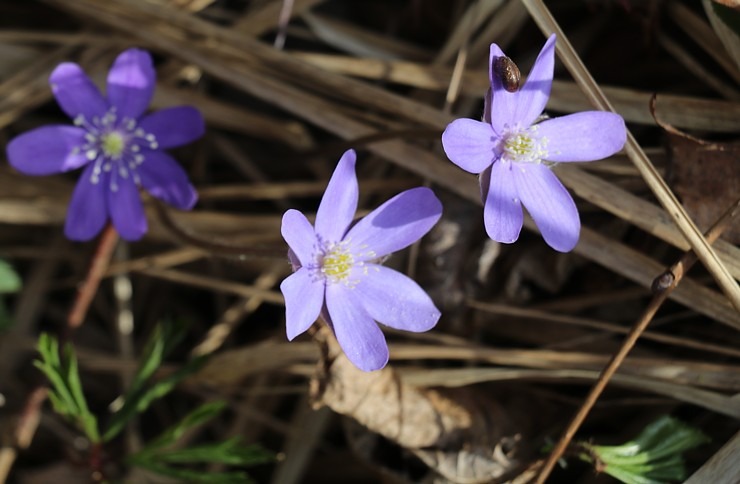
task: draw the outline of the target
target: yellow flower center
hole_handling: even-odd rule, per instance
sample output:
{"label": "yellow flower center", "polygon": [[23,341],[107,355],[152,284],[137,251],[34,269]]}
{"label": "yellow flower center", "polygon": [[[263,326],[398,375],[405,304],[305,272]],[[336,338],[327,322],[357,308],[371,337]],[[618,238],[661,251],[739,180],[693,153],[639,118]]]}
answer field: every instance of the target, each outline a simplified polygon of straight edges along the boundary
{"label": "yellow flower center", "polygon": [[349,276],[354,263],[354,257],[344,243],[331,244],[329,249],[320,260],[321,272],[324,276],[332,282],[346,282]]}
{"label": "yellow flower center", "polygon": [[505,138],[503,150],[506,158],[511,161],[518,162],[539,163],[547,156],[548,152],[546,148],[548,139],[536,135],[537,127],[534,126],[526,130],[516,131],[512,133]]}
{"label": "yellow flower center", "polygon": [[111,131],[111,132],[104,134],[100,137],[100,145],[105,155],[110,158],[117,159],[122,155],[125,147],[125,141],[122,135],[115,131]]}

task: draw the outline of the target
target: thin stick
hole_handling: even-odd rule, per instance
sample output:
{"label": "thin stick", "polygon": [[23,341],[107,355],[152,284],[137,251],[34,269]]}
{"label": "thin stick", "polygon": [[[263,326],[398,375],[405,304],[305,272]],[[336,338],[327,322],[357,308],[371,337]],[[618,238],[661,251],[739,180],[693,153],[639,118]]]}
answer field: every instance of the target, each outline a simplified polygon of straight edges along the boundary
{"label": "thin stick", "polygon": [[[60,332],[60,341],[69,340],[74,331],[82,325],[90,305],[104,276],[118,240],[118,234],[112,225],[108,223],[101,236],[84,280],[78,289],[76,297],[67,317],[65,326]],[[41,408],[48,395],[46,383],[35,387],[27,397],[19,420],[14,430],[14,447],[4,447],[0,453],[0,483],[6,482],[7,477],[17,456],[17,451],[28,447],[32,441],[40,419]]]}
{"label": "thin stick", "polygon": [[[628,131],[625,151],[657,199],[667,212],[708,271],[735,308],[740,312],[740,287],[718,257],[715,251],[697,228],[681,204],[672,192],[632,135]],[[560,58],[590,101],[598,109],[615,112],[613,107],[585,67],[564,33],[542,0],[522,0],[534,20],[546,35],[554,31],[558,37],[557,48]]]}
{"label": "thin stick", "polygon": [[154,208],[158,218],[162,224],[168,231],[182,242],[188,244],[216,255],[225,256],[236,256],[241,259],[250,256],[255,257],[278,258],[284,258],[287,251],[283,249],[259,247],[241,247],[219,243],[214,241],[204,240],[199,237],[191,235],[179,227],[170,217],[164,204],[155,199],[152,199]]}
{"label": "thin stick", "polygon": [[[594,385],[580,408],[571,421],[545,463],[537,479],[535,484],[543,484],[564,452],[605,388],[637,341],[650,323],[657,311],[680,282],[684,275],[697,260],[695,252],[686,252],[682,257],[654,280],[653,286],[654,296],[641,316],[625,339],[617,353],[612,357]],[[740,199],[738,199],[705,234],[706,240],[710,243],[717,239],[731,223],[734,217],[740,210]]]}
{"label": "thin stick", "polygon": [[83,283],[79,286],[76,298],[73,305],[68,314],[64,337],[69,337],[69,334],[81,326],[87,313],[90,304],[96,293],[100,283],[104,276],[119,238],[117,233],[113,225],[108,224],[98,242],[98,245]]}

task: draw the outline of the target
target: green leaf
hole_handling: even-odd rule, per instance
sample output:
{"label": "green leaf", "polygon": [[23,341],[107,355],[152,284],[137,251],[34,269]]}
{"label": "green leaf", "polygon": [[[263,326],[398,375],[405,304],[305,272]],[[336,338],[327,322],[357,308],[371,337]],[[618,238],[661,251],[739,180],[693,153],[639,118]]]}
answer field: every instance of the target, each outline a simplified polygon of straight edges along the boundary
{"label": "green leaf", "polygon": [[595,459],[604,472],[628,484],[652,484],[685,479],[685,468],[681,454],[690,449],[708,441],[707,437],[697,429],[669,416],[664,416],[649,424],[634,440],[618,446],[601,446],[584,443],[580,444],[592,455],[582,455],[578,457],[593,464]]}
{"label": "green leaf", "polygon": [[608,474],[626,484],[664,484],[664,482],[643,476],[618,468],[616,468],[603,470],[607,474]]}
{"label": "green leaf", "polygon": [[163,331],[161,325],[157,325],[145,348],[142,361],[137,371],[127,392],[129,394],[134,394],[138,393],[148,380],[160,366],[165,356],[164,352],[165,346]]}
{"label": "green leaf", "polygon": [[188,448],[157,453],[158,460],[169,463],[217,463],[236,466],[247,466],[260,464],[273,461],[275,456],[258,446],[241,446],[239,437],[236,437],[220,443],[199,445]]}
{"label": "green leaf", "polygon": [[180,323],[166,323],[157,326],[150,337],[144,350],[142,360],[130,387],[125,394],[123,406],[113,415],[110,423],[103,437],[103,441],[109,441],[119,434],[131,418],[147,409],[154,399],[161,398],[171,391],[181,380],[199,369],[204,360],[198,359],[192,361],[176,372],[147,390],[146,386],[167,355],[184,336],[185,325]]}
{"label": "green leaf", "polygon": [[103,441],[109,441],[119,433],[133,416],[146,410],[154,400],[161,398],[173,390],[183,379],[199,370],[205,362],[206,357],[200,357],[192,360],[176,371],[155,384],[150,388],[141,390],[138,394],[130,395],[120,410],[115,413],[108,429],[103,436]]}
{"label": "green leaf", "polygon": [[14,293],[20,290],[22,286],[22,281],[11,265],[0,259],[0,294]]}
{"label": "green leaf", "polygon": [[210,420],[219,414],[226,407],[226,403],[222,401],[216,401],[203,404],[188,414],[180,421],[163,432],[157,437],[146,445],[141,452],[144,453],[150,453],[158,449],[172,444],[178,439],[187,431]]}
{"label": "green leaf", "polygon": [[152,471],[189,482],[227,483],[232,482],[251,482],[244,472],[206,473],[174,466],[173,464],[191,465],[196,464],[220,464],[234,466],[247,466],[274,461],[274,455],[258,446],[243,446],[237,437],[222,442],[202,444],[183,449],[175,449],[167,448],[175,443],[186,432],[213,419],[226,407],[226,402],[216,401],[202,404],[146,445],[142,450],[126,459],[129,464],[142,467]]}
{"label": "green leaf", "polygon": [[99,442],[99,435],[97,421],[94,415],[90,412],[85,399],[79,374],[76,356],[73,347],[69,344],[64,347],[64,356],[60,358],[58,341],[50,335],[44,333],[40,335],[37,347],[42,360],[35,360],[34,365],[45,374],[51,385],[49,396],[55,411],[75,422],[79,428],[83,431],[92,442]]}

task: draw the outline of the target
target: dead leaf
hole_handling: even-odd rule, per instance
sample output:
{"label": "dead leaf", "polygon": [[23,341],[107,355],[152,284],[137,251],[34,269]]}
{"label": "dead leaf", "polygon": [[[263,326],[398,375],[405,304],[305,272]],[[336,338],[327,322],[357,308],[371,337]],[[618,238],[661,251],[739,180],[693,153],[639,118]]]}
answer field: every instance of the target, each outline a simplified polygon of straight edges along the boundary
{"label": "dead leaf", "polygon": [[327,406],[339,414],[352,418],[369,430],[409,450],[435,471],[453,482],[476,483],[499,479],[519,470],[522,465],[523,441],[519,436],[524,418],[514,416],[490,395],[467,387],[440,390],[416,387],[403,382],[390,366],[374,372],[363,372],[354,367],[342,352],[330,330],[324,325],[315,338],[325,345],[325,360],[311,383],[311,396],[315,407]]}
{"label": "dead leaf", "polygon": [[[668,134],[672,174],[671,181],[674,189],[681,199],[687,211],[696,222],[701,231],[708,229],[740,195],[740,143],[708,143],[674,134]],[[736,222],[723,233],[723,238],[735,244],[740,243],[740,224]]]}

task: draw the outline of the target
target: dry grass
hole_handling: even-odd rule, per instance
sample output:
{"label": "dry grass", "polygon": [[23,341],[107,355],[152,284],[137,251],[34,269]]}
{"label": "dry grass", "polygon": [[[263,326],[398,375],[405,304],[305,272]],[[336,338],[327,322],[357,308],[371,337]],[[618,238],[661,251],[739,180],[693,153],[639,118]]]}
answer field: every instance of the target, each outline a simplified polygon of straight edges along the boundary
{"label": "dry grass", "polygon": [[[428,464],[448,480],[471,477],[422,450],[400,451],[387,427],[336,403],[361,391],[341,362],[330,366],[323,358],[334,350],[321,332],[295,343],[286,343],[279,282],[289,271],[279,230],[281,215],[289,206],[313,211],[340,152],[350,146],[360,149],[361,209],[369,209],[400,190],[425,183],[446,203],[444,222],[421,246],[391,262],[413,271],[445,311],[436,330],[424,335],[391,334],[391,370],[369,384],[365,402],[402,398],[383,389],[394,382],[458,425],[456,403],[475,415],[512,421],[484,437],[469,429],[457,436],[459,449],[469,444],[497,446],[494,438],[520,434],[518,453],[500,479],[529,475],[543,437],[556,438],[648,302],[652,281],[684,251],[693,250],[701,264],[683,279],[610,383],[578,436],[611,442],[629,439],[657,413],[674,413],[712,435],[715,443],[699,450],[690,467],[706,462],[739,426],[740,248],[726,239],[709,244],[702,233],[713,221],[693,220],[670,185],[672,169],[664,144],[671,141],[654,119],[722,144],[740,131],[740,70],[702,11],[683,1],[645,7],[552,2],[552,14],[540,0],[425,2],[341,2],[334,0],[294,0],[289,24],[279,22],[284,0],[243,1],[183,0],[48,0],[0,7],[0,123],[0,142],[37,125],[66,122],[52,101],[46,78],[59,61],[74,60],[100,81],[114,56],[128,46],[142,46],[156,54],[159,79],[154,108],[191,103],[202,111],[209,127],[204,140],[177,153],[200,191],[200,203],[192,213],[162,213],[148,202],[150,233],[145,240],[119,251],[75,340],[91,400],[100,411],[121,392],[152,325],[168,317],[189,320],[191,330],[177,357],[212,354],[208,364],[177,391],[187,401],[227,399],[233,412],[212,430],[219,438],[237,435],[278,452],[282,460],[254,471],[259,482],[415,482],[425,477]],[[477,180],[445,160],[438,135],[453,118],[480,116],[489,44],[496,41],[527,71],[544,38],[541,33],[558,32],[558,68],[548,109],[556,114],[603,108],[623,115],[631,131],[625,151],[599,164],[556,167],[558,176],[575,195],[585,225],[573,256],[548,252],[539,236],[524,236],[516,246],[493,245],[483,236]],[[0,335],[0,389],[6,400],[3,425],[9,435],[30,390],[28,361],[38,332],[59,327],[93,251],[93,244],[72,244],[59,236],[75,177],[28,178],[0,165],[0,253],[24,275],[24,290],[10,301],[15,325]],[[67,465],[62,450],[42,451],[50,440],[72,446],[74,435],[45,408],[37,435],[23,455],[9,458],[16,483]],[[154,427],[162,428],[187,410],[174,397],[155,407]],[[312,400],[355,418],[390,441],[381,441],[343,421],[326,408],[312,410]],[[589,469],[557,471],[549,482],[597,482]],[[125,454],[153,432],[141,425],[114,451]],[[134,332],[121,331],[120,317],[127,308],[133,310]],[[728,457],[701,471],[709,474],[737,456],[737,445]],[[270,45],[277,32],[287,37],[283,50]],[[131,283],[134,294],[125,297],[115,287]],[[652,114],[649,101],[656,92],[657,108]],[[417,432],[429,430],[420,416]],[[619,54],[614,66],[602,60]]]}

